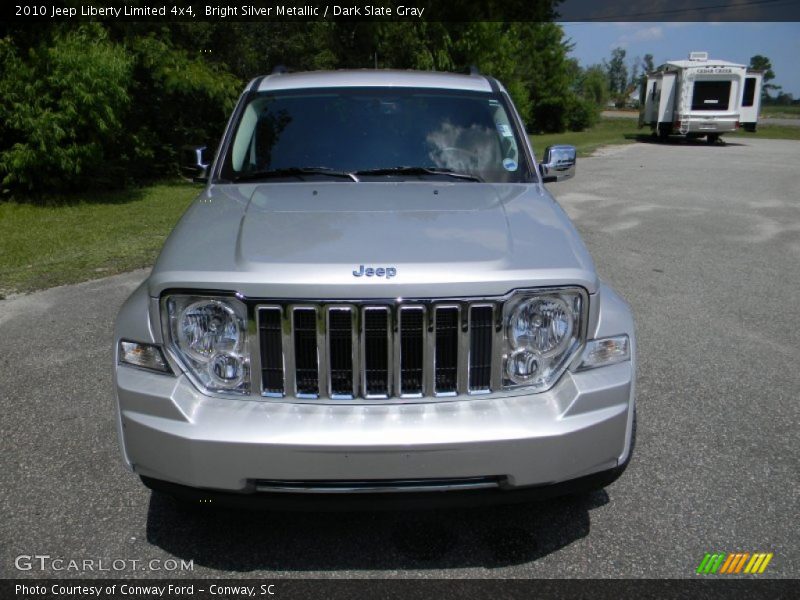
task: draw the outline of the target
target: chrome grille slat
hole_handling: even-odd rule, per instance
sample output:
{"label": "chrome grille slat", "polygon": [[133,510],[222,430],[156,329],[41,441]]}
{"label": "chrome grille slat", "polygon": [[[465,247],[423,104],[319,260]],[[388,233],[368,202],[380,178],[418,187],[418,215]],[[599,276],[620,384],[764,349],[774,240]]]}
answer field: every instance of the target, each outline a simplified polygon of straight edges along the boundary
{"label": "chrome grille slat", "polygon": [[284,368],[284,394],[289,397],[296,396],[295,369],[295,359],[294,340],[292,324],[292,314],[290,310],[284,309],[282,321],[282,337]]}
{"label": "chrome grille slat", "polygon": [[497,304],[493,309],[493,321],[492,344],[493,348],[492,355],[491,380],[491,391],[502,389],[503,379],[503,353],[498,350],[504,346],[503,333],[503,312]]}
{"label": "chrome grille slat", "polygon": [[258,305],[255,310],[260,364],[257,380],[263,397],[295,397],[300,399],[371,400],[437,398],[484,394],[499,390],[502,383],[502,354],[496,350],[502,347],[502,304],[487,300],[424,301],[351,302],[293,303],[289,301]]}
{"label": "chrome grille slat", "polygon": [[457,394],[467,394],[469,381],[470,339],[471,334],[470,325],[470,308],[469,304],[464,304],[459,312],[458,335],[458,367],[457,390]]}
{"label": "chrome grille slat", "polygon": [[330,396],[329,384],[330,380],[329,374],[328,345],[327,341],[329,338],[328,332],[327,311],[324,307],[318,307],[314,312],[316,319],[316,344],[317,354],[316,358],[317,366],[317,398],[326,395]]}

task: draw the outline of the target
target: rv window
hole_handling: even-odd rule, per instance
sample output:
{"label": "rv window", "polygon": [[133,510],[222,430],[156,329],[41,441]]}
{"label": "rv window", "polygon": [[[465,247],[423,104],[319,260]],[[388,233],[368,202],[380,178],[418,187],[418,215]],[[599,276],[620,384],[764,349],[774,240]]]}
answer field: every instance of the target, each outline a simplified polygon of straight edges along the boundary
{"label": "rv window", "polygon": [[728,109],[731,86],[731,81],[695,81],[694,87],[691,110],[696,111],[720,111]]}
{"label": "rv window", "polygon": [[755,87],[756,79],[752,77],[748,77],[745,81],[743,96],[742,107],[748,107],[753,106],[754,102],[755,92]]}

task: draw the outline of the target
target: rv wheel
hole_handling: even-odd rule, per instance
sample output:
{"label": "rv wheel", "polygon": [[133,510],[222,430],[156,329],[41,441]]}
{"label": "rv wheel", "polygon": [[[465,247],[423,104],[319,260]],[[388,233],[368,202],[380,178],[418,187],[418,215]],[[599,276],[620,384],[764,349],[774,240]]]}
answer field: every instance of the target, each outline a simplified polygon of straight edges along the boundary
{"label": "rv wheel", "polygon": [[708,144],[713,144],[717,143],[720,138],[719,134],[708,134],[707,136],[707,140],[706,140]]}

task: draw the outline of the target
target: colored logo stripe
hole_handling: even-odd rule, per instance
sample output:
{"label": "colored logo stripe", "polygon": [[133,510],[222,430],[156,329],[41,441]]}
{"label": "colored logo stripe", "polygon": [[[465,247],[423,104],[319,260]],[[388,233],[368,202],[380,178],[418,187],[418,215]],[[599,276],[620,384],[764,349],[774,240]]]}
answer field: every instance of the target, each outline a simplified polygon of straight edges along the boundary
{"label": "colored logo stripe", "polygon": [[758,553],[754,554],[744,571],[744,573],[763,573],[773,556],[773,553]]}
{"label": "colored logo stripe", "polygon": [[717,552],[715,553],[706,553],[698,567],[696,573],[699,574],[758,574],[763,573],[774,555],[773,553],[732,553]]}
{"label": "colored logo stripe", "polygon": [[745,561],[749,558],[750,554],[748,553],[736,553],[734,554],[730,554],[720,570],[720,574],[729,574],[738,573],[743,567]]}
{"label": "colored logo stripe", "polygon": [[716,573],[726,556],[726,553],[706,553],[697,570],[697,574],[711,574]]}

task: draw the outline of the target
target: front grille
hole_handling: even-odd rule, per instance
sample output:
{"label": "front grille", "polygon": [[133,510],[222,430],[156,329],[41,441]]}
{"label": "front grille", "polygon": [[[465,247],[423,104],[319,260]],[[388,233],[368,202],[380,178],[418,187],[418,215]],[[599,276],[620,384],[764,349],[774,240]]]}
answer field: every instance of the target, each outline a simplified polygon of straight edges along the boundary
{"label": "front grille", "polygon": [[277,304],[257,306],[256,313],[259,333],[261,392],[264,396],[343,400],[361,398],[369,400],[455,396],[461,394],[484,394],[499,388],[497,373],[500,357],[495,356],[499,331],[498,318],[502,312],[502,304],[490,302],[437,301],[384,304],[332,303],[316,304]]}

